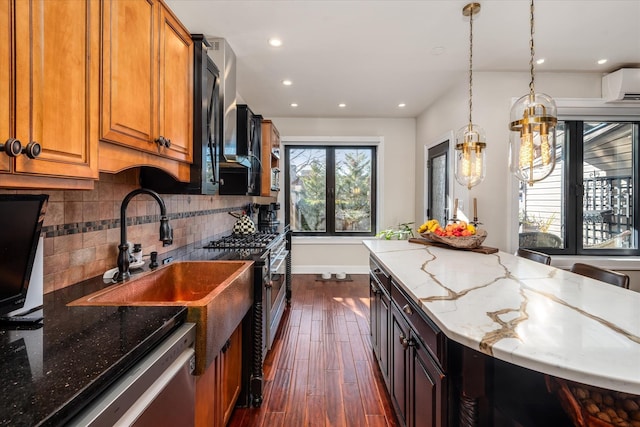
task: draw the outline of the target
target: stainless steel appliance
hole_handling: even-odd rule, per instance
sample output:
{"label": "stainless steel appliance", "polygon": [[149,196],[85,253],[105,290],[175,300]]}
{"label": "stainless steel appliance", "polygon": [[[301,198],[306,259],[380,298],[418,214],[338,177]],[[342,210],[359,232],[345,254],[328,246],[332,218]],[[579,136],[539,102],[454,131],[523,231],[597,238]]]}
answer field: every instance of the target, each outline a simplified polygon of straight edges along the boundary
{"label": "stainless steel appliance", "polygon": [[259,195],[261,186],[260,178],[261,168],[261,130],[262,116],[253,113],[251,109],[245,104],[237,104],[237,132],[236,151],[234,156],[224,154],[227,161],[220,163],[220,195]]}
{"label": "stainless steel appliance", "polygon": [[262,402],[263,374],[263,365],[267,352],[271,348],[286,306],[291,301],[291,243],[289,230],[286,226],[283,232],[259,232],[247,235],[230,235],[209,243],[205,248],[216,252],[215,259],[252,259],[254,263],[254,301],[251,312],[251,316],[244,342],[245,349],[244,354],[249,355],[249,359],[242,361],[245,375],[245,389],[239,401],[258,407]]}
{"label": "stainless steel appliance", "polygon": [[195,324],[186,323],[181,326],[118,380],[105,392],[70,422],[69,426],[95,427],[120,425],[125,426],[195,425],[195,378],[192,374],[195,366]]}

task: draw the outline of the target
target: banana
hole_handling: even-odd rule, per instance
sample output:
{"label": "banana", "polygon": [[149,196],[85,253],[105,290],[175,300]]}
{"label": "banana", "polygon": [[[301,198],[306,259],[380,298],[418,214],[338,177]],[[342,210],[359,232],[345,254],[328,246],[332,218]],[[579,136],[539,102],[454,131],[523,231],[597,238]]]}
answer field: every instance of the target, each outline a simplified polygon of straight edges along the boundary
{"label": "banana", "polygon": [[440,226],[438,221],[435,219],[431,219],[422,224],[418,229],[418,233],[423,233],[427,231],[432,232],[437,228]]}

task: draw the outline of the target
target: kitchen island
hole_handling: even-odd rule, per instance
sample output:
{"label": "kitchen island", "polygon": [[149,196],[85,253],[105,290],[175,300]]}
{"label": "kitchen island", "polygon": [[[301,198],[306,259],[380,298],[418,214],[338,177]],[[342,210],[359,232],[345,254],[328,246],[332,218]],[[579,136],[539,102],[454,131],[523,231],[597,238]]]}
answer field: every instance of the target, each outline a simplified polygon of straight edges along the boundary
{"label": "kitchen island", "polygon": [[[374,262],[386,273],[400,296],[405,296],[428,322],[433,324],[434,333],[443,333],[448,344],[438,344],[443,350],[431,351],[432,357],[442,369],[441,377],[445,378],[448,370],[459,376],[457,383],[445,383],[437,393],[462,394],[467,387],[472,401],[487,390],[484,379],[479,384],[468,375],[480,376],[487,366],[486,360],[498,360],[546,375],[612,390],[640,395],[640,293],[619,288],[562,270],[501,252],[485,254],[439,248],[401,241],[365,240]],[[473,411],[481,411],[482,403],[470,402],[472,417],[479,416]],[[443,362],[441,354],[449,355]],[[392,380],[390,394],[394,394]],[[484,372],[488,378],[492,372]],[[401,341],[406,335],[400,334]]]}

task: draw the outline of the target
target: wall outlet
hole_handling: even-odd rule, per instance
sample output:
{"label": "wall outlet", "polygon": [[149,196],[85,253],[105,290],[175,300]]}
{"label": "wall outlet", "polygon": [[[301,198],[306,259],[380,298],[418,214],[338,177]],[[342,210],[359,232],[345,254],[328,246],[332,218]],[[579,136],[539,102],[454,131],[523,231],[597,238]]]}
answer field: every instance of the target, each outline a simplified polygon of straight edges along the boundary
{"label": "wall outlet", "polygon": [[166,265],[170,263],[172,260],[173,262],[173,257],[171,256],[168,257],[163,259],[162,261],[162,265]]}

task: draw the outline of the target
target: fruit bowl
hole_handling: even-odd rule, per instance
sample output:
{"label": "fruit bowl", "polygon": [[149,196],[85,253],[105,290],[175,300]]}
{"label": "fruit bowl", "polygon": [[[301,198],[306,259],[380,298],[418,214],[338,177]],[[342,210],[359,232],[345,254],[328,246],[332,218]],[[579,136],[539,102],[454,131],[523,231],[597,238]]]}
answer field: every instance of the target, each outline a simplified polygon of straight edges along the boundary
{"label": "fruit bowl", "polygon": [[640,426],[640,396],[607,390],[554,377],[546,376],[545,379],[548,391],[557,395],[562,407],[569,416],[576,427],[635,427]]}
{"label": "fruit bowl", "polygon": [[444,244],[455,248],[468,249],[479,248],[487,236],[486,230],[481,229],[477,229],[476,234],[469,236],[452,237],[446,236],[440,236],[432,232],[420,233],[422,237],[431,242]]}

